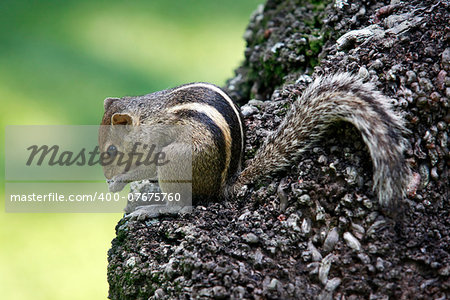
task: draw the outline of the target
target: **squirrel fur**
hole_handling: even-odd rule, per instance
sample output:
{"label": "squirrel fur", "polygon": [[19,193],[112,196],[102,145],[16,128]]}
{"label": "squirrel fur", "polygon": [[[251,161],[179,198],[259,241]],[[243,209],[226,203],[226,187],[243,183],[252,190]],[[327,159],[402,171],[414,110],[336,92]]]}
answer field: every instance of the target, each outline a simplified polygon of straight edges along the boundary
{"label": "squirrel fur", "polygon": [[[405,128],[403,120],[390,107],[390,100],[375,89],[371,83],[364,83],[358,78],[348,73],[341,73],[333,75],[318,77],[293,104],[278,129],[269,135],[248,165],[241,171],[244,147],[244,129],[243,120],[238,108],[227,94],[217,86],[206,83],[194,83],[138,97],[107,98],[104,103],[105,111],[101,125],[185,125],[190,135],[180,134],[172,136],[162,150],[173,154],[181,151],[181,145],[192,144],[192,197],[227,197],[235,193],[244,185],[249,184],[293,165],[302,153],[318,142],[328,126],[338,121],[347,121],[354,125],[360,132],[369,150],[373,165],[373,188],[377,193],[380,205],[386,207],[395,205],[398,200],[405,196],[410,174],[410,170],[403,155],[407,142],[403,135],[408,132]],[[119,191],[130,181],[157,178],[164,193],[164,176],[172,177],[177,170],[154,168],[148,171],[134,167],[125,173],[123,169],[105,170],[111,191]],[[125,145],[137,140],[144,141],[154,138],[155,134],[145,133],[129,137],[125,134],[115,139],[106,131],[99,137],[101,151],[108,151],[113,143]]]}

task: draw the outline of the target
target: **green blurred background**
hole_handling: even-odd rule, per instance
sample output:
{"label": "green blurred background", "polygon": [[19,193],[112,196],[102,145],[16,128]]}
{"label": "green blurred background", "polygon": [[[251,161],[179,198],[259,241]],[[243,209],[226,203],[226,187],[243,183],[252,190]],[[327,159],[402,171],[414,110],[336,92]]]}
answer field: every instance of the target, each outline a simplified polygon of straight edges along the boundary
{"label": "green blurred background", "polygon": [[[109,96],[139,95],[193,81],[206,81],[222,85],[243,58],[244,43],[242,36],[251,13],[262,0],[220,1],[207,0],[99,1],[17,1],[1,0],[0,5],[0,100],[1,148],[0,167],[4,170],[4,125],[25,124],[99,124],[103,111],[103,99]],[[122,214],[5,214],[3,208],[0,217],[0,299],[105,299],[107,295],[106,269],[107,265],[107,251],[114,236],[114,228]],[[0,172],[2,204],[4,208],[4,172]]]}

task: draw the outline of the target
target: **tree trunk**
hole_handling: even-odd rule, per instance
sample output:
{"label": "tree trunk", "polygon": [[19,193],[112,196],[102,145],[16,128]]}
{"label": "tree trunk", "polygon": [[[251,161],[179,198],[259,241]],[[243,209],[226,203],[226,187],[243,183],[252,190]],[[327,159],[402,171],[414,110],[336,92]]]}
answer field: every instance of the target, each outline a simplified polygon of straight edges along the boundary
{"label": "tree trunk", "polygon": [[450,119],[448,99],[450,95],[449,1],[406,1],[336,0],[332,3],[318,1],[270,0],[255,12],[245,34],[247,42],[246,59],[225,88],[242,107],[247,129],[246,159],[251,158],[269,130],[278,126],[289,105],[316,75],[349,71],[371,80],[385,94],[393,98],[395,109],[405,117],[410,134],[410,148],[406,154],[415,175],[407,198],[398,212],[380,212],[371,188],[372,169],[369,155],[358,132],[351,125],[340,123],[331,128],[322,143],[303,155],[299,163],[289,171],[275,176],[266,184],[251,189],[236,200],[202,203],[195,207],[192,214],[141,221],[122,219],[116,227],[117,235],[108,254],[109,297],[113,299],[233,298],[280,299],[447,299],[450,292],[449,165],[448,130]]}

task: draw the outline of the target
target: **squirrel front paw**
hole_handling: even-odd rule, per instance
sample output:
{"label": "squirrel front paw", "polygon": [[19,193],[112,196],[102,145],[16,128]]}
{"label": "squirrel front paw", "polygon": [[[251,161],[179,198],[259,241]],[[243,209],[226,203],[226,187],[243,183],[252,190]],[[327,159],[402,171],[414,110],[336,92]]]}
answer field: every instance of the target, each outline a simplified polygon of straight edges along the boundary
{"label": "squirrel front paw", "polygon": [[168,205],[146,205],[144,206],[139,206],[132,212],[125,214],[124,218],[132,220],[137,220],[141,221],[153,218],[158,218],[162,216],[176,216],[180,214],[184,214],[192,212],[192,206]]}

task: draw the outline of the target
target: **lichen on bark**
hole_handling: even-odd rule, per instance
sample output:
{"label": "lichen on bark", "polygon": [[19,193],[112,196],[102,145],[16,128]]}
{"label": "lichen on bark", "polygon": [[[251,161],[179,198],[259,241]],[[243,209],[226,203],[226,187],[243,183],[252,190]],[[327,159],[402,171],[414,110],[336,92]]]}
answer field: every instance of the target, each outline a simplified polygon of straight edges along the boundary
{"label": "lichen on bark", "polygon": [[414,180],[400,212],[395,218],[379,210],[371,189],[371,168],[370,157],[358,132],[349,124],[339,123],[331,128],[321,144],[304,154],[298,164],[288,171],[249,189],[246,195],[235,200],[199,202],[191,214],[141,221],[122,219],[116,227],[117,235],[108,254],[108,269],[109,297],[113,299],[235,298],[260,299],[386,299],[446,299],[450,291],[449,169],[448,131],[450,120],[448,100],[450,96],[450,28],[448,24],[449,1],[382,1],[360,0],[324,2],[320,1],[269,0],[263,8],[258,9],[252,17],[245,36],[248,44],[243,62],[225,88],[243,108],[247,130],[246,157],[250,159],[268,132],[278,126],[290,105],[316,75],[347,71],[360,74],[393,99],[396,111],[404,116],[411,134],[408,138],[411,146],[405,155],[414,172]]}

